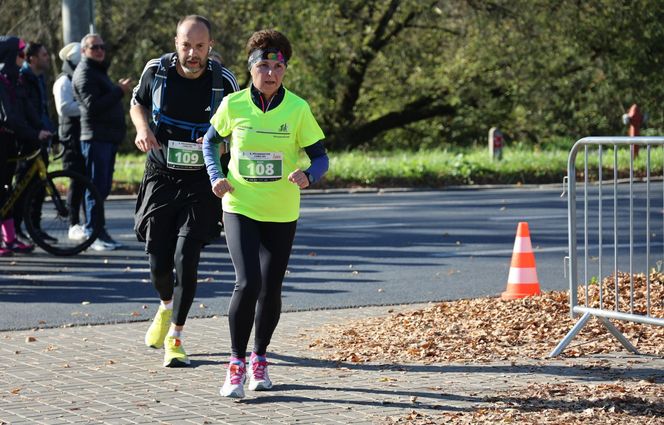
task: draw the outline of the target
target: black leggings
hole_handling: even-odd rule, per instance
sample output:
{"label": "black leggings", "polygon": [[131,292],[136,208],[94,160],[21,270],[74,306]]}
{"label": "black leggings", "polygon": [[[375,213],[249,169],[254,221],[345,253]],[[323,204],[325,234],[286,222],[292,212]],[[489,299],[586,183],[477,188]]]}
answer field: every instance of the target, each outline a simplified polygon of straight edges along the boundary
{"label": "black leggings", "polygon": [[[197,281],[197,270],[203,243],[198,240],[185,237],[178,237],[177,242],[152,247],[149,253],[150,261],[151,280],[159,295],[161,300],[173,300],[173,323],[178,326],[184,325],[195,296]],[[175,266],[175,280],[173,276],[173,270]]]}
{"label": "black leggings", "polygon": [[[85,191],[85,187],[82,182],[76,181],[72,181],[67,196],[67,204],[69,208],[69,222],[70,226],[76,225],[80,223],[80,212],[84,197]],[[67,147],[63,156],[63,169],[76,172],[86,177],[85,160],[80,151],[80,147],[76,148]],[[78,140],[74,140],[69,143],[81,144]]]}
{"label": "black leggings", "polygon": [[242,215],[224,212],[224,225],[227,244],[236,273],[236,283],[229,307],[229,322],[232,346],[231,353],[233,357],[244,358],[252,327],[255,321],[255,338],[253,351],[259,355],[265,355],[268,346],[279,319],[281,311],[281,294],[282,284],[288,263],[295,234],[297,221],[284,223],[270,222],[260,222]]}

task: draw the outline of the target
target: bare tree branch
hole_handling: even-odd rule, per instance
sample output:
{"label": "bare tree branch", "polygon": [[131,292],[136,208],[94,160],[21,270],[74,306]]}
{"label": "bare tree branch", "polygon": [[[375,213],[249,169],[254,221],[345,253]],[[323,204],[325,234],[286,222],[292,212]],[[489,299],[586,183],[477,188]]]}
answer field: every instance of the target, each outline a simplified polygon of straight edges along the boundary
{"label": "bare tree branch", "polygon": [[445,97],[431,97],[427,96],[418,99],[407,104],[400,110],[390,112],[376,119],[341,132],[326,142],[332,148],[339,148],[352,149],[361,145],[369,141],[384,132],[397,128],[403,127],[413,123],[435,117],[455,115],[457,111],[455,107],[440,100]]}
{"label": "bare tree branch", "polygon": [[111,41],[110,46],[111,51],[116,51],[123,46],[130,44],[129,42],[133,39],[140,28],[144,26],[146,22],[151,21],[155,13],[155,12],[161,3],[159,0],[149,0],[148,4],[144,8],[141,15],[137,16],[129,25],[125,27],[123,32],[115,35]]}
{"label": "bare tree branch", "polygon": [[354,120],[354,110],[367,69],[378,53],[385,45],[403,29],[406,22],[412,20],[414,17],[413,13],[409,14],[403,22],[398,23],[394,29],[388,33],[388,28],[400,5],[401,0],[392,0],[380,19],[371,37],[364,45],[360,46],[356,54],[351,60],[347,68],[346,74],[348,82],[339,95],[337,114],[341,122],[349,126]]}

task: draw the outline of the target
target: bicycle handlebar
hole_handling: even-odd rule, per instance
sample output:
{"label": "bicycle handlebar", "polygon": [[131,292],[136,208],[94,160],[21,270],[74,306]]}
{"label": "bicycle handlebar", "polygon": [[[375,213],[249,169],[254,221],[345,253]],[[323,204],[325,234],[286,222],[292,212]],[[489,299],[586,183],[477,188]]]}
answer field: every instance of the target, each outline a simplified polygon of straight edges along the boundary
{"label": "bicycle handlebar", "polygon": [[[22,161],[28,161],[34,159],[39,156],[44,149],[44,146],[40,144],[36,149],[26,154],[18,156],[14,158],[10,158],[9,161],[15,162]],[[52,142],[49,147],[46,147],[47,150],[54,146],[59,145],[63,147],[62,141],[57,140]],[[53,160],[56,160],[60,158],[64,155],[64,149],[60,149],[58,154],[53,156]]]}

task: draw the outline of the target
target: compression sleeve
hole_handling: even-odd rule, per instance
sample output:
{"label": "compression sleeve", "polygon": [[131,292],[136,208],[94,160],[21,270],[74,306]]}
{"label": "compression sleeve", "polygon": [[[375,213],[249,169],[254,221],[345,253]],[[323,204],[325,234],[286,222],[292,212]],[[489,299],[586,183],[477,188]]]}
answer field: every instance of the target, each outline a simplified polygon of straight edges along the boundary
{"label": "compression sleeve", "polygon": [[320,180],[329,168],[329,159],[325,149],[321,141],[317,142],[304,148],[311,162],[310,167],[306,171],[312,178],[314,183]]}
{"label": "compression sleeve", "polygon": [[213,183],[219,179],[225,178],[221,167],[219,151],[219,143],[223,140],[214,127],[210,126],[203,139],[203,154],[206,167],[211,183]]}

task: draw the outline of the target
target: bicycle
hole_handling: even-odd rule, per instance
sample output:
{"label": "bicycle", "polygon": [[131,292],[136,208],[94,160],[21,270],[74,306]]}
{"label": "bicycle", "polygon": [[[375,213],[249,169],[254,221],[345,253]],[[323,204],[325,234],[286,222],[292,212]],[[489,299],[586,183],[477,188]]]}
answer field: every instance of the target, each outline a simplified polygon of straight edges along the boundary
{"label": "bicycle", "polygon": [[[97,223],[90,233],[86,233],[84,239],[69,239],[69,222],[70,212],[77,215],[81,211],[72,211],[67,202],[67,194],[71,186],[78,184],[95,199],[95,209],[100,216],[103,202],[95,186],[87,177],[73,171],[63,170],[48,172],[46,164],[42,156],[42,147],[26,155],[9,160],[13,162],[24,161],[33,161],[23,178],[16,182],[12,192],[5,203],[0,208],[0,217],[7,217],[21,195],[25,191],[24,214],[24,220],[28,234],[37,245],[49,253],[58,256],[70,256],[78,254],[89,247],[97,238],[102,229],[101,223]],[[84,210],[84,201],[80,208]]]}

